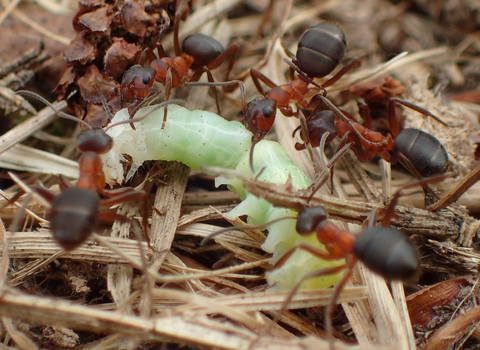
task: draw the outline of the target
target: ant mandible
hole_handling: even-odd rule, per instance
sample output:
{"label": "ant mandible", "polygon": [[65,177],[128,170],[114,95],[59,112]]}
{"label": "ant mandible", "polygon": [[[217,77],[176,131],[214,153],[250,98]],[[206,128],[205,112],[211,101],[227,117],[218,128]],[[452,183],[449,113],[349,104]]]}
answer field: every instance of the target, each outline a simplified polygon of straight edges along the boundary
{"label": "ant mandible", "polygon": [[[139,60],[143,60],[145,54],[150,62],[149,67],[143,67],[139,65],[132,66],[125,74],[122,81],[122,95],[124,99],[133,102],[129,107],[130,112],[151,92],[155,81],[159,82],[165,86],[165,102],[170,99],[172,89],[181,86],[209,86],[216,102],[218,112],[220,115],[220,108],[217,93],[216,86],[228,87],[233,85],[241,87],[242,104],[245,112],[245,95],[243,83],[239,80],[227,81],[233,67],[239,46],[235,43],[230,45],[226,50],[215,38],[202,34],[191,34],[183,40],[181,50],[178,37],[181,9],[187,1],[183,0],[176,12],[174,26],[174,46],[176,58],[166,57],[164,48],[160,42],[156,45],[159,55],[158,59],[150,48],[145,50]],[[215,82],[211,70],[215,69],[230,56],[230,58],[224,82]],[[204,73],[207,73],[208,83],[198,82]],[[164,129],[167,117],[167,109],[165,109],[164,121],[161,128]]]}

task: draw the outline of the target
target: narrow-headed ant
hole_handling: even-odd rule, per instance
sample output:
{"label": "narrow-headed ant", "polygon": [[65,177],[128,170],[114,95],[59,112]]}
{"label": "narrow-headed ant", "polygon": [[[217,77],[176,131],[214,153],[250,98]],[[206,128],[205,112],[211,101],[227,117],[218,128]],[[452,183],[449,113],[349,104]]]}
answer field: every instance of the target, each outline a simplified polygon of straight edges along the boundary
{"label": "narrow-headed ant", "polygon": [[[327,131],[331,132],[326,142],[331,141],[338,133],[338,137],[345,137],[345,142],[354,144],[352,147],[360,161],[369,161],[377,154],[387,162],[395,163],[399,160],[415,177],[419,179],[444,173],[447,169],[449,161],[447,151],[437,138],[421,130],[410,128],[400,129],[395,112],[395,106],[400,104],[410,108],[422,114],[433,118],[444,125],[446,125],[443,121],[425,109],[406,101],[391,97],[388,101],[387,115],[391,133],[386,136],[379,132],[372,130],[372,123],[368,107],[365,103],[359,101],[360,111],[366,125],[359,124],[348,112],[342,111],[351,121],[349,125],[342,119],[336,119],[334,113],[328,110],[314,112],[307,120],[310,145],[314,147],[318,147],[320,138]],[[297,143],[295,147],[299,150],[306,148],[305,144]],[[432,193],[426,184],[424,189]],[[354,127],[357,133],[351,132]]]}
{"label": "narrow-headed ant", "polygon": [[[139,60],[143,61],[145,54],[150,62],[148,67],[143,67],[136,65],[130,68],[125,74],[121,85],[124,99],[133,102],[129,107],[130,113],[152,90],[155,81],[159,82],[165,86],[165,102],[170,99],[172,89],[181,86],[209,86],[215,99],[219,115],[220,111],[216,86],[221,86],[225,87],[234,85],[240,87],[242,98],[242,106],[245,106],[245,94],[243,84],[240,80],[227,81],[233,67],[239,46],[235,43],[230,45],[226,50],[215,38],[202,34],[191,34],[183,40],[181,50],[179,42],[179,25],[181,14],[180,10],[186,1],[184,0],[179,6],[175,15],[174,32],[174,46],[176,58],[166,57],[165,51],[161,43],[156,44],[159,55],[158,59],[151,49],[146,49]],[[215,69],[230,56],[230,58],[224,82],[215,82],[211,70]],[[208,83],[198,82],[204,73],[207,73]],[[167,108],[165,114],[162,129],[165,125],[167,117]]]}
{"label": "narrow-headed ant", "polygon": [[[67,251],[73,250],[87,240],[97,227],[100,219],[125,221],[132,223],[130,219],[124,216],[113,213],[100,211],[100,207],[107,207],[127,201],[136,199],[143,203],[142,227],[148,239],[148,214],[150,206],[145,192],[135,190],[131,188],[122,188],[110,190],[105,189],[105,176],[103,172],[103,165],[99,154],[104,154],[111,150],[114,140],[105,132],[111,128],[126,122],[114,124],[105,129],[93,129],[85,122],[55,109],[50,103],[37,94],[27,91],[21,91],[17,93],[38,99],[53,109],[60,117],[82,123],[87,129],[77,136],[77,149],[83,153],[79,160],[79,178],[75,187],[62,176],[59,177],[61,193],[57,195],[49,190],[36,186],[30,186],[31,190],[51,204],[49,219],[53,237],[61,247]],[[20,190],[6,205],[16,201],[25,192]],[[145,117],[127,120],[126,123],[139,121]],[[178,100],[172,100],[159,105],[159,108]]]}
{"label": "narrow-headed ant", "polygon": [[[304,282],[312,278],[337,274],[343,270],[347,271],[336,284],[329,303],[325,312],[325,322],[328,338],[333,349],[332,316],[336,300],[352,275],[354,267],[359,260],[372,271],[388,280],[394,280],[411,281],[417,278],[419,267],[419,255],[416,247],[404,233],[389,226],[394,215],[394,210],[402,191],[412,187],[438,181],[444,180],[447,175],[437,177],[424,180],[404,186],[397,191],[386,208],[382,211],[383,217],[381,226],[373,226],[377,216],[377,211],[373,212],[362,232],[357,233],[341,228],[328,219],[328,214],[322,206],[306,207],[301,210],[296,218],[296,232],[302,236],[310,236],[315,234],[317,239],[326,249],[321,249],[308,244],[300,244],[287,251],[276,263],[274,268],[280,269],[290,259],[295,259],[294,253],[298,250],[302,250],[322,260],[331,261],[345,259],[345,264],[324,268],[310,272],[299,278],[282,305],[281,310],[286,310],[293,298]],[[296,278],[300,272],[296,269],[289,274],[290,278]],[[289,272],[284,271],[282,276]],[[275,318],[273,324],[279,319]],[[271,225],[269,223],[262,226]]]}
{"label": "narrow-headed ant", "polygon": [[[276,107],[280,109],[285,116],[297,116],[297,112],[294,112],[289,104],[291,100],[295,101],[303,108],[312,110],[316,105],[318,101],[307,100],[322,91],[325,93],[325,88],[335,83],[348,71],[359,65],[360,62],[358,58],[352,59],[336,74],[321,85],[316,84],[312,79],[317,78],[324,77],[332,72],[340,63],[343,58],[346,51],[346,37],[344,32],[337,25],[326,22],[322,22],[308,29],[300,38],[296,57],[290,62],[286,61],[290,66],[290,76],[291,82],[279,86],[257,70],[253,69],[250,71],[252,79],[259,92],[267,99],[276,101]],[[267,94],[260,84],[260,80],[272,89]],[[295,78],[294,74],[295,70],[298,74]],[[308,87],[311,83],[315,87]]]}

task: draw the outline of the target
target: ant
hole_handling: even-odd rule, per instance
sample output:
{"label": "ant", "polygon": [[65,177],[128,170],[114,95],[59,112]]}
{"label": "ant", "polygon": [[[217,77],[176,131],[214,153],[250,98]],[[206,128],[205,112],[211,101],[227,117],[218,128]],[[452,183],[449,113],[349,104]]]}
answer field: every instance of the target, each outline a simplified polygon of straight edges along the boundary
{"label": "ant", "polygon": [[[319,99],[328,101],[325,88],[335,83],[346,73],[360,64],[359,58],[352,58],[338,73],[320,86],[311,79],[323,77],[331,73],[339,64],[343,58],[346,51],[346,36],[342,29],[333,23],[323,22],[308,29],[300,38],[296,57],[290,62],[286,60],[290,67],[289,71],[291,82],[278,86],[266,76],[255,69],[250,70],[251,77],[257,89],[263,97],[259,97],[253,100],[247,105],[245,113],[245,122],[249,130],[253,132],[254,136],[252,140],[254,144],[262,139],[272,128],[276,115],[277,108],[287,117],[294,116],[298,117],[298,110],[294,111],[290,105],[291,100],[296,101],[303,109],[313,110],[319,107]],[[328,105],[338,117],[343,119],[348,123],[352,123],[330,102]],[[261,86],[260,80],[272,89],[267,94]],[[294,75],[295,70],[298,76]],[[310,83],[314,87],[309,87]],[[318,93],[322,92],[323,96]]]}
{"label": "ant", "polygon": [[[305,281],[312,278],[336,274],[343,270],[347,270],[342,278],[338,281],[325,312],[325,324],[331,350],[333,347],[332,318],[335,302],[353,273],[353,268],[359,260],[372,271],[386,279],[391,280],[412,281],[418,277],[419,269],[419,255],[416,247],[403,232],[390,226],[394,211],[402,191],[420,185],[444,180],[448,175],[442,175],[406,185],[397,190],[387,207],[383,211],[383,217],[381,226],[372,226],[377,217],[377,211],[373,212],[361,233],[355,233],[341,228],[328,219],[328,214],[322,206],[306,207],[301,210],[296,218],[296,232],[302,236],[310,236],[314,234],[320,243],[324,245],[325,251],[307,244],[301,244],[292,248],[276,262],[274,268],[280,268],[298,249],[303,250],[320,259],[329,261],[345,259],[345,264],[313,271],[300,278],[282,305],[281,310],[286,310],[293,297]],[[272,324],[276,323],[276,318]]]}
{"label": "ant", "polygon": [[[422,114],[430,117],[447,126],[441,119],[428,111],[412,103],[396,98],[390,98],[388,101],[387,114],[391,132],[385,136],[380,132],[372,130],[372,123],[368,105],[360,99],[358,102],[361,115],[365,121],[365,125],[360,124],[353,116],[346,112],[342,111],[352,122],[348,125],[343,119],[336,119],[332,110],[313,112],[307,120],[308,135],[311,147],[318,147],[321,136],[326,132],[330,132],[327,143],[333,140],[337,135],[341,138],[345,137],[344,142],[351,143],[354,151],[360,161],[369,161],[377,154],[386,161],[394,164],[399,161],[418,179],[445,173],[449,163],[447,151],[438,139],[422,130],[411,128],[400,129],[395,112],[395,107],[399,104],[410,108]],[[306,148],[305,144],[296,143],[295,148],[301,150]],[[352,125],[362,137],[351,131]],[[426,184],[425,189],[436,197]],[[301,138],[305,138],[301,132]],[[297,127],[293,134],[299,129]]]}
{"label": "ant", "polygon": [[[77,148],[82,154],[79,160],[79,178],[75,187],[63,176],[59,177],[61,193],[57,195],[48,189],[32,185],[30,189],[35,193],[51,204],[49,219],[53,238],[67,252],[75,249],[86,241],[97,228],[100,219],[112,221],[119,220],[133,223],[130,219],[122,215],[108,212],[101,212],[99,207],[107,207],[127,201],[136,199],[143,203],[142,226],[148,241],[148,212],[150,208],[145,192],[135,190],[131,188],[122,188],[110,190],[105,189],[105,178],[102,161],[100,155],[109,152],[113,146],[113,139],[105,132],[110,128],[125,123],[121,122],[111,125],[105,129],[92,129],[89,124],[72,116],[56,110],[47,100],[37,94],[27,91],[19,91],[18,93],[36,98],[52,108],[60,117],[82,123],[87,129],[77,136]],[[26,191],[21,191],[12,197],[5,206],[18,200]],[[178,102],[176,99],[160,104],[159,109],[170,103]],[[130,123],[142,120],[145,116],[140,118],[130,119],[126,123]]]}
{"label": "ant", "polygon": [[[390,226],[399,197],[404,190],[417,186],[444,180],[449,174],[426,179],[406,185],[397,190],[386,208],[381,210],[382,218],[381,226],[374,226],[378,213],[377,209],[370,215],[362,232],[357,233],[341,228],[328,219],[328,212],[322,206],[304,207],[296,217],[283,217],[254,228],[257,229],[264,229],[276,222],[287,219],[296,219],[296,232],[302,236],[310,236],[315,234],[317,239],[326,249],[320,249],[308,244],[300,244],[290,249],[275,263],[274,268],[281,268],[294,254],[298,250],[302,250],[322,260],[331,261],[346,259],[344,264],[312,271],[299,279],[283,303],[280,310],[286,310],[293,298],[304,282],[312,278],[336,274],[346,269],[346,272],[336,284],[325,314],[325,323],[329,341],[333,349],[332,316],[335,303],[353,273],[353,268],[359,260],[372,271],[386,279],[390,280],[411,281],[418,277],[420,264],[418,251],[416,247],[403,232]],[[202,245],[213,237],[230,230],[241,230],[247,227],[230,227],[213,233],[202,240]],[[269,327],[273,326],[278,320],[278,314]],[[261,338],[257,338],[250,346],[251,347]],[[268,333],[270,329],[266,329],[263,333]],[[294,276],[298,275],[298,270]]]}
{"label": "ant", "polygon": [[[324,77],[332,72],[339,64],[343,58],[347,48],[346,38],[345,34],[341,28],[332,23],[322,22],[308,29],[300,38],[296,57],[290,62],[286,60],[290,67],[289,71],[291,82],[278,86],[265,75],[254,69],[250,70],[252,79],[258,91],[268,100],[276,100],[276,105],[285,116],[298,116],[298,112],[294,112],[289,104],[291,100],[296,101],[303,109],[313,109],[319,101],[306,100],[322,91],[326,94],[325,88],[331,86],[350,70],[358,66],[360,62],[358,58],[354,58],[347,63],[338,73],[321,85],[316,84],[312,79],[317,78]],[[272,89],[267,94],[260,84],[260,80]],[[299,76],[293,75],[296,70]],[[313,83],[314,87],[310,88],[309,85]]]}
{"label": "ant", "polygon": [[[203,34],[193,34],[188,36],[183,40],[181,50],[179,42],[179,25],[181,14],[180,10],[187,0],[183,0],[176,11],[174,27],[174,46],[176,58],[166,57],[165,51],[161,43],[156,44],[159,55],[158,59],[151,49],[146,49],[140,57],[140,61],[147,57],[150,62],[149,67],[144,67],[137,65],[130,68],[124,75],[121,86],[123,99],[134,102],[128,107],[130,112],[145,98],[152,89],[154,82],[159,82],[165,86],[165,102],[170,99],[172,89],[181,86],[209,86],[215,99],[218,112],[220,115],[220,108],[217,95],[216,86],[228,87],[233,85],[241,87],[242,105],[245,111],[245,95],[243,83],[239,80],[227,81],[233,68],[239,45],[235,43],[231,45],[226,49],[215,39]],[[211,70],[215,69],[230,56],[230,58],[224,82],[215,82]],[[208,83],[198,82],[204,73],[207,73]],[[164,129],[167,117],[167,109],[165,109],[164,121],[161,128]]]}

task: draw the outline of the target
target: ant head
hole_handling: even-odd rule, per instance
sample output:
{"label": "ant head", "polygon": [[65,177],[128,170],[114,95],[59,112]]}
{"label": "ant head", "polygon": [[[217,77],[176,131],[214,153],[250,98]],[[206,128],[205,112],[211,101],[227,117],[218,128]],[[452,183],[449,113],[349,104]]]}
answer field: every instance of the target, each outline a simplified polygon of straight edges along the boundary
{"label": "ant head", "polygon": [[306,236],[310,235],[316,231],[320,230],[326,223],[328,218],[328,214],[324,208],[320,206],[316,206],[314,207],[308,207],[300,212],[297,218],[296,229],[299,235]]}
{"label": "ant head", "polygon": [[93,152],[97,154],[104,154],[108,152],[112,149],[113,145],[113,139],[102,129],[92,129],[84,131],[77,136],[77,150],[83,153],[89,152]]}
{"label": "ant head", "polygon": [[257,142],[261,140],[271,129],[275,120],[277,105],[276,101],[272,99],[266,99],[262,97],[257,97],[248,103],[246,109],[245,120],[247,129],[253,133],[255,138]]}
{"label": "ant head", "polygon": [[152,91],[152,87],[155,81],[156,71],[154,68],[148,67],[143,67],[139,65],[135,65],[130,68],[124,75],[121,86],[122,86],[123,96],[124,100],[133,100],[136,98],[145,98]]}

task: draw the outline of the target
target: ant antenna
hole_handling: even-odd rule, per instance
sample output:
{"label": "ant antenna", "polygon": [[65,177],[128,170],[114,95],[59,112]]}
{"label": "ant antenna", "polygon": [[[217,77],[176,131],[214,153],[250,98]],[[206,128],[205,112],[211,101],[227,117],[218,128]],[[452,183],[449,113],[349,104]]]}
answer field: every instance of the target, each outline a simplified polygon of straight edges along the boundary
{"label": "ant antenna", "polygon": [[20,90],[15,93],[17,94],[34,98],[48,106],[56,113],[56,115],[62,118],[80,123],[84,126],[89,129],[93,128],[86,122],[85,121],[70,115],[61,111],[58,111],[51,103],[41,96],[33,92],[25,90]]}
{"label": "ant antenna", "polygon": [[157,105],[151,110],[143,116],[120,121],[105,128],[104,131],[107,131],[112,128],[119,125],[128,124],[132,124],[138,122],[139,122],[145,119],[151,114],[159,109],[171,104],[184,105],[186,101],[179,99],[174,99],[166,101],[165,101]]}
{"label": "ant antenna", "polygon": [[205,245],[208,241],[221,234],[231,231],[253,230],[263,230],[267,228],[271,225],[278,222],[289,219],[297,219],[297,217],[292,217],[288,216],[286,217],[278,218],[264,224],[257,226],[243,226],[231,227],[219,230],[214,232],[203,238],[200,244],[201,246]]}

